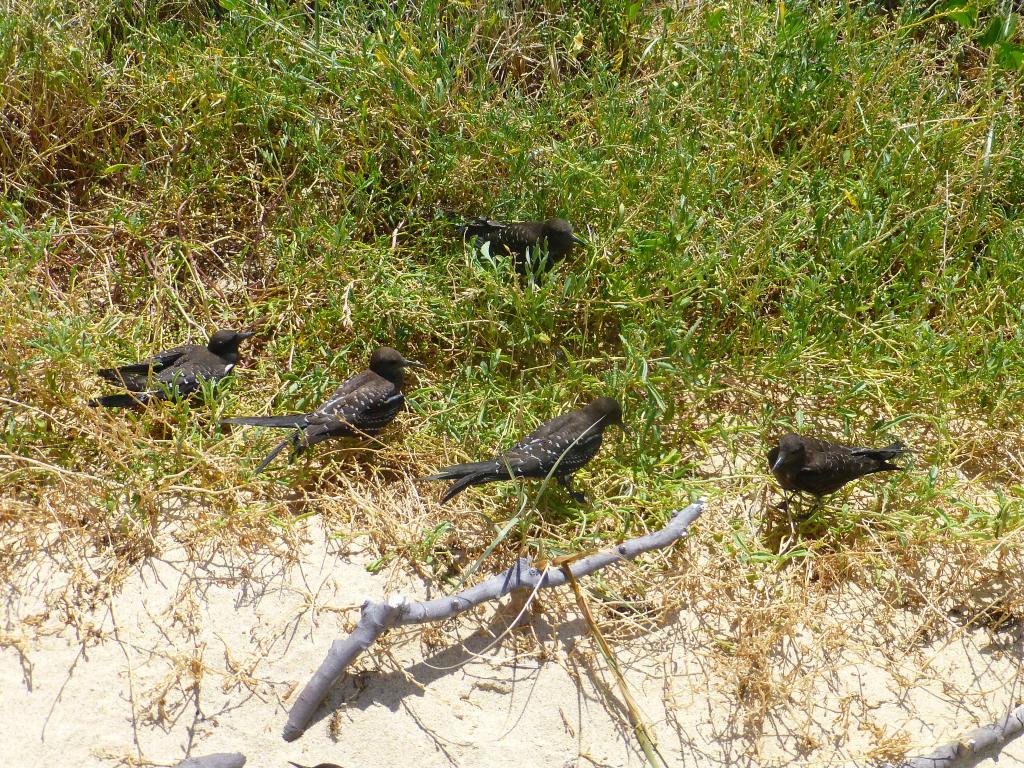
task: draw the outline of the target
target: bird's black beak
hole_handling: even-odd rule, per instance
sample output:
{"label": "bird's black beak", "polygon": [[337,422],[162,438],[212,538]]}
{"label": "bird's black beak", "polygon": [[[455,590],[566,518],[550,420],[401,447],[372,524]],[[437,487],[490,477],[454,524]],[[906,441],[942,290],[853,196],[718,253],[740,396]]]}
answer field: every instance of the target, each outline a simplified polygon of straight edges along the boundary
{"label": "bird's black beak", "polygon": [[570,235],[570,239],[574,244],[582,246],[588,246],[587,242],[575,235]]}
{"label": "bird's black beak", "polygon": [[776,472],[783,462],[784,457],[780,454],[772,466],[771,471]]}
{"label": "bird's black beak", "polygon": [[245,340],[250,338],[254,336],[256,332],[250,331],[241,331],[236,334],[239,340]]}
{"label": "bird's black beak", "polygon": [[426,368],[426,365],[417,361],[403,359],[402,364],[403,367],[406,367],[422,369]]}

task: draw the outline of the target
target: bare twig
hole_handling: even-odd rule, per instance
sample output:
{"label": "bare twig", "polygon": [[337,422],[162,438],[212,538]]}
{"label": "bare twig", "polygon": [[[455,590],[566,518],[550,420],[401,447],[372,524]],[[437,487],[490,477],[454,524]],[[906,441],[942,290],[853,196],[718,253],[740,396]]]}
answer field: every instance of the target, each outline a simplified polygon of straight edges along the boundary
{"label": "bare twig", "polygon": [[975,729],[958,740],[941,746],[926,756],[909,758],[898,764],[895,768],[949,768],[961,760],[978,754],[990,748],[1001,745],[1024,731],[1024,705],[1019,705],[998,722]]}
{"label": "bare twig", "polygon": [[217,753],[215,754],[187,759],[177,764],[174,768],[242,768],[246,762],[245,756],[239,753]]}
{"label": "bare twig", "polygon": [[[400,595],[395,595],[382,602],[367,600],[362,605],[361,618],[355,629],[347,638],[336,640],[332,645],[325,660],[299,695],[291,709],[283,734],[285,741],[293,741],[303,734],[317,707],[346,668],[386,631],[394,627],[442,621],[453,617],[481,604],[516,591],[559,587],[567,584],[567,575],[563,571],[535,569],[528,558],[519,558],[509,569],[453,596],[415,603]],[[699,501],[675,513],[664,528],[641,537],[626,541],[612,548],[583,558],[572,564],[571,573],[577,579],[615,563],[633,559],[646,552],[668,547],[685,535],[689,526],[702,512],[703,502]]]}

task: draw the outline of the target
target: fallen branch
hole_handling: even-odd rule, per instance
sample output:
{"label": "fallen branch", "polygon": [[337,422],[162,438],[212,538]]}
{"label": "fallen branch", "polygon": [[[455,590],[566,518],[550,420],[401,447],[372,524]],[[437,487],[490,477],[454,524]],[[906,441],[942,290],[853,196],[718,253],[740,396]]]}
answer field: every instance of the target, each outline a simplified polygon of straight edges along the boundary
{"label": "fallen branch", "polygon": [[177,764],[174,768],[242,768],[246,762],[245,756],[239,753],[219,753],[205,756],[187,759]]}
{"label": "fallen branch", "polygon": [[[285,741],[293,741],[303,734],[318,706],[348,666],[386,631],[394,627],[442,621],[451,618],[485,602],[497,599],[515,591],[560,587],[568,583],[564,571],[533,568],[529,558],[519,558],[509,569],[453,596],[418,602],[410,601],[404,596],[396,595],[383,602],[368,600],[363,603],[360,620],[355,629],[346,639],[334,641],[325,660],[296,699],[282,733]],[[571,565],[571,574],[578,579],[622,560],[632,560],[645,552],[668,547],[685,535],[689,526],[702,512],[703,502],[699,501],[675,513],[664,528],[641,537],[626,541],[612,548],[580,559]]]}
{"label": "fallen branch", "polygon": [[1024,704],[1017,707],[998,722],[975,729],[957,741],[943,745],[926,756],[909,758],[898,764],[897,768],[949,768],[959,761],[982,752],[992,747],[1001,745],[1024,731]]}

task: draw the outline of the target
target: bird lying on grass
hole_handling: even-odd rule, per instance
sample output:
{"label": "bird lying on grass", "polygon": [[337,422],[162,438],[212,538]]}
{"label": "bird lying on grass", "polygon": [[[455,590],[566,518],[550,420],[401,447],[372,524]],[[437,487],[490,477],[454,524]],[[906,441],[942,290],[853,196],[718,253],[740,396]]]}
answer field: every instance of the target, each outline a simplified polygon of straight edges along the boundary
{"label": "bird lying on grass", "polygon": [[575,501],[583,504],[586,500],[584,494],[572,489],[571,476],[589,462],[597,453],[601,446],[604,429],[610,425],[623,427],[621,407],[613,398],[599,397],[585,407],[547,421],[512,447],[490,460],[456,465],[444,469],[437,473],[420,479],[429,481],[454,480],[439,501],[444,504],[470,486],[517,478],[543,479],[551,475],[567,490]]}
{"label": "bird lying on grass", "polygon": [[245,340],[251,337],[254,333],[230,330],[218,330],[210,338],[207,345],[187,344],[160,352],[140,362],[97,371],[101,378],[128,389],[129,393],[100,396],[87,402],[92,407],[139,407],[153,400],[180,399],[189,397],[200,391],[204,382],[215,382],[229,375],[239,360],[239,346]]}
{"label": "bird lying on grass", "polygon": [[517,272],[521,275],[540,274],[549,270],[571,252],[574,245],[587,245],[584,241],[574,235],[572,225],[564,219],[554,218],[543,221],[530,221],[508,224],[483,218],[477,218],[457,228],[464,241],[471,238],[480,246],[489,242],[489,253],[494,256],[509,255]]}
{"label": "bird lying on grass", "polygon": [[255,470],[254,474],[259,474],[288,446],[293,447],[292,459],[303,453],[308,447],[332,438],[373,437],[392,422],[404,405],[404,367],[424,367],[420,363],[406,359],[397,351],[388,347],[380,347],[371,355],[368,369],[356,374],[340,385],[326,402],[310,413],[275,416],[256,416],[224,418],[220,424],[251,425],[295,430],[293,434],[277,445]]}

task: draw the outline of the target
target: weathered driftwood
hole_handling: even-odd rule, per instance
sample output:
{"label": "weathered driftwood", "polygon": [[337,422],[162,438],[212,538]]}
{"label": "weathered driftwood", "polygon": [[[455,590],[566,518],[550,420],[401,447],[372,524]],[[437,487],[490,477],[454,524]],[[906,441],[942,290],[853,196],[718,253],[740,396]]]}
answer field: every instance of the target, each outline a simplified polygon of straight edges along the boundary
{"label": "weathered driftwood", "polygon": [[[455,595],[422,602],[410,601],[402,596],[394,596],[383,602],[368,600],[363,603],[357,628],[346,638],[334,641],[325,660],[296,699],[283,730],[283,738],[290,742],[303,735],[316,709],[346,668],[387,630],[400,626],[443,621],[488,601],[497,599],[515,591],[559,587],[567,584],[566,574],[558,569],[533,569],[529,558],[520,558],[509,569]],[[684,536],[689,526],[702,512],[703,502],[699,501],[675,513],[664,528],[641,537],[626,541],[612,548],[580,559],[571,565],[572,575],[578,579],[619,561],[631,560],[648,551],[666,548]]]}
{"label": "weathered driftwood", "polygon": [[975,729],[958,740],[944,745],[925,756],[909,758],[898,764],[897,768],[949,768],[961,760],[978,754],[990,748],[1001,745],[1024,731],[1024,704],[1014,709],[998,722]]}
{"label": "weathered driftwood", "polygon": [[219,753],[200,757],[189,758],[177,764],[174,768],[242,768],[246,762],[245,756],[239,753]]}

